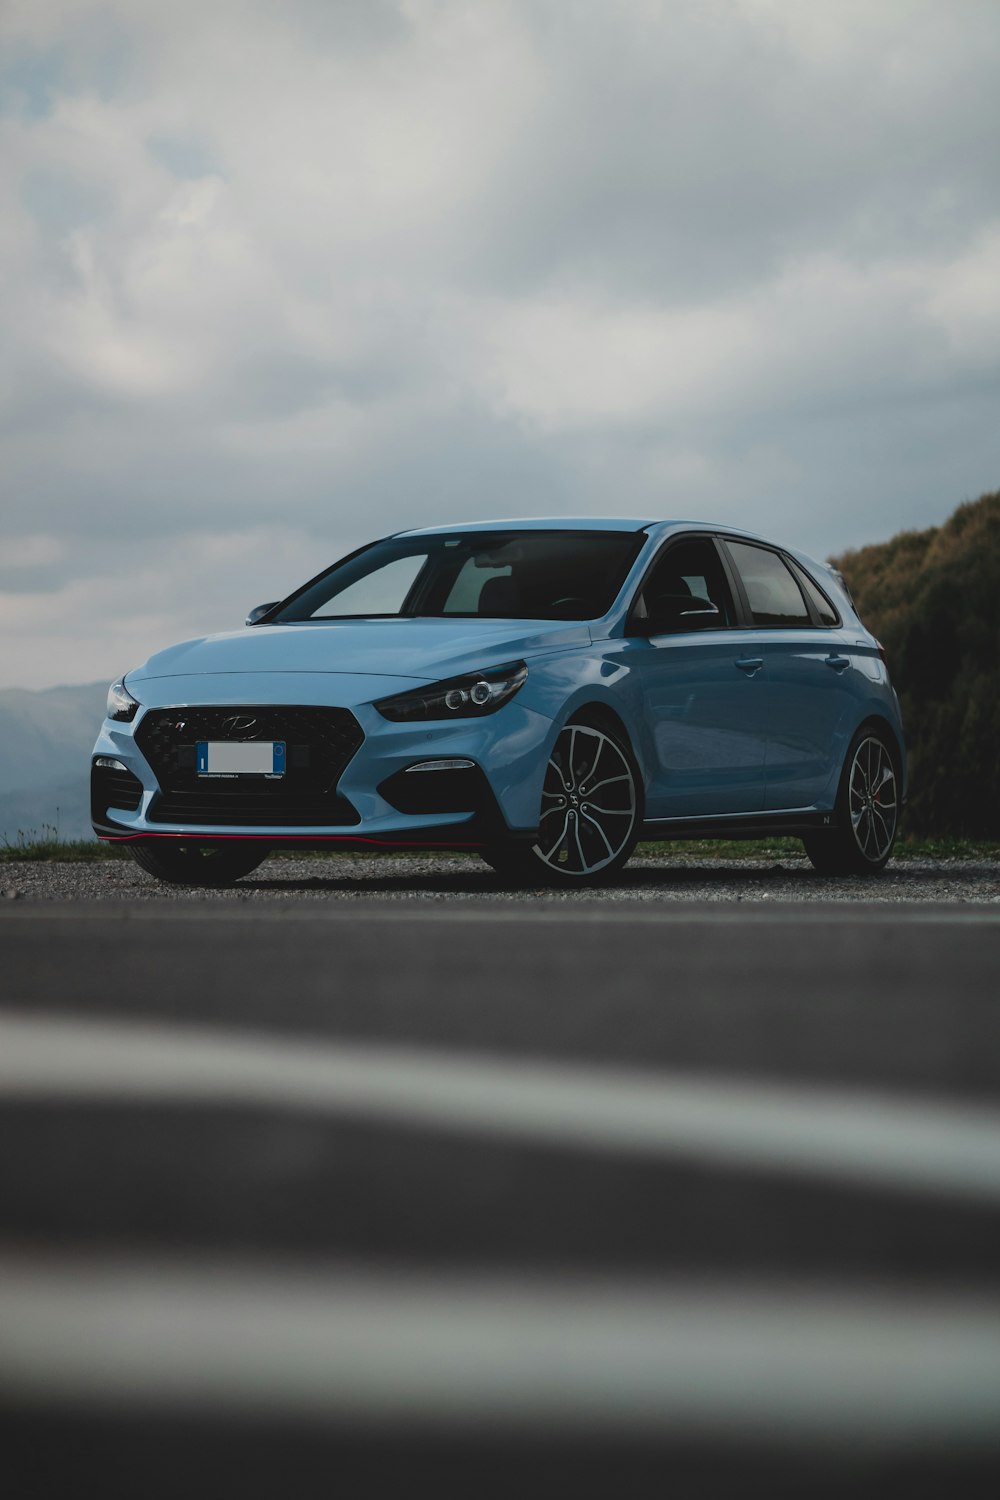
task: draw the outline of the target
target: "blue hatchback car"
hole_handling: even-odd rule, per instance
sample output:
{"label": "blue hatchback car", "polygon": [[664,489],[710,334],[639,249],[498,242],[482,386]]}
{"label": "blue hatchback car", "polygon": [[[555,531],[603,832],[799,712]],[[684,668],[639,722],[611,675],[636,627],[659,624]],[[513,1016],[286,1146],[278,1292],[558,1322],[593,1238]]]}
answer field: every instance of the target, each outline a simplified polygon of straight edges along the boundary
{"label": "blue hatchback car", "polygon": [[400,533],[366,546],[322,572],[284,600],[254,609],[243,629],[162,650],[113,685],[92,761],[92,820],[99,838],[125,843],[143,869],[169,882],[219,885],[249,873],[273,848],[327,846],[474,850],[506,878],[580,885],[609,880],[623,867],[638,840],[792,834],[800,837],[821,872],[876,873],[890,858],[905,790],[905,752],[898,704],[880,645],[861,623],[841,579],[826,566],[748,533],[702,523],[588,518],[475,523]]}

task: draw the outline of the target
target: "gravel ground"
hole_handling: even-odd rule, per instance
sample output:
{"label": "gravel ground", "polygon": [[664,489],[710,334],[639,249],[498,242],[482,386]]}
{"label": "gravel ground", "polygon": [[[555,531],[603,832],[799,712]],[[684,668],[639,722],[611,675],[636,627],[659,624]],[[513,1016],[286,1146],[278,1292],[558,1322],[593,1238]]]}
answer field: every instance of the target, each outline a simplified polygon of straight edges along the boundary
{"label": "gravel ground", "polygon": [[11,863],[0,868],[2,899],[34,901],[283,901],[308,898],[335,901],[356,899],[498,901],[533,903],[608,901],[630,902],[673,901],[727,902],[800,901],[879,903],[938,902],[1000,905],[1000,860],[912,859],[892,863],[879,878],[831,878],[818,876],[804,857],[711,859],[703,856],[634,857],[619,882],[582,891],[567,892],[535,887],[516,889],[506,885],[476,856],[273,858],[229,889],[210,891],[167,886],[126,861]]}

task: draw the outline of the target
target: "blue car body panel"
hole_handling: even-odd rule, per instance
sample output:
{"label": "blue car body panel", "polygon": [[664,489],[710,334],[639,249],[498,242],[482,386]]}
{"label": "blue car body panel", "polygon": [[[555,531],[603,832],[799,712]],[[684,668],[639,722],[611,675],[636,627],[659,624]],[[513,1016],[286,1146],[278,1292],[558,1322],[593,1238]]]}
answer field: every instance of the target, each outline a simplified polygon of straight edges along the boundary
{"label": "blue car body panel", "polygon": [[[834,808],[847,749],[859,726],[872,717],[889,726],[905,765],[899,708],[876,642],[861,623],[835,573],[786,547],[834,603],[842,621],[835,628],[767,629],[740,624],[685,634],[643,635],[628,632],[629,613],[651,564],[664,544],[678,536],[753,536],[709,523],[536,518],[430,529],[405,536],[513,530],[641,531],[645,538],[611,609],[592,621],[394,617],[262,624],[172,646],[127,674],[124,685],[140,706],[131,723],[106,719],[92,753],[124,766],[142,785],[139,807],[111,808],[94,826],[102,838],[247,836],[270,841],[335,838],[461,843],[476,821],[470,812],[401,813],[379,789],[396,774],[436,757],[469,760],[484,776],[504,833],[531,835],[537,830],[542,783],[560,728],[582,711],[612,713],[628,740],[644,784],[646,836],[667,836],[689,824],[826,814]],[[364,736],[340,775],[338,790],[359,816],[355,824],[197,825],[150,819],[160,785],[135,739],[147,712],[200,706],[301,705],[350,711]],[[485,717],[394,722],[378,712],[376,701],[446,679],[521,661],[527,665],[527,679],[509,702]]]}
{"label": "blue car body panel", "polygon": [[647,817],[651,819],[711,816],[757,812],[763,809],[767,727],[754,686],[734,665],[734,644],[731,631],[709,631],[695,637],[678,635],[627,639],[619,652],[633,682],[631,709],[646,764]]}
{"label": "blue car body panel", "polygon": [[[272,675],[295,678],[302,674],[321,674],[337,680],[351,677],[405,679],[425,682],[548,649],[590,644],[589,626],[566,622],[374,618],[362,621],[331,621],[315,625],[295,623],[257,626],[180,644],[162,651],[127,676],[130,690],[135,691],[140,684],[178,678],[192,679],[206,674],[241,677],[245,689],[247,677]],[[337,689],[346,704],[365,700],[365,691],[356,692],[343,681]],[[392,687],[381,687],[382,696],[393,691]]]}

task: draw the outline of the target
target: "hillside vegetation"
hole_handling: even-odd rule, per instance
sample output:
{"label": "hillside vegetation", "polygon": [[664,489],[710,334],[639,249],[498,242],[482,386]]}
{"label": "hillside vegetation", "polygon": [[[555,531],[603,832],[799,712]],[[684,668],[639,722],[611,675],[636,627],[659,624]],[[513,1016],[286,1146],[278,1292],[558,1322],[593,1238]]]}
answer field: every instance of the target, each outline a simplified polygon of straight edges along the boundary
{"label": "hillside vegetation", "polygon": [[833,560],[847,580],[863,620],[886,647],[892,677],[900,697],[908,743],[911,785],[905,829],[916,834],[991,839],[1000,836],[1000,491],[961,506],[943,526],[900,534],[888,542],[849,552]]}

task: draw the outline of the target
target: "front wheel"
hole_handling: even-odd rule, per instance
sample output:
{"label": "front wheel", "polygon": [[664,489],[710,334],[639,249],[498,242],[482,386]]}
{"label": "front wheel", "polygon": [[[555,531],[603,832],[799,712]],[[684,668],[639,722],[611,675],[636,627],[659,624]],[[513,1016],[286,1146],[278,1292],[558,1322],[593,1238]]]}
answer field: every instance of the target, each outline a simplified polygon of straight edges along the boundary
{"label": "front wheel", "polygon": [[806,835],[803,840],[808,857],[818,872],[826,874],[874,874],[883,869],[891,854],[898,828],[899,800],[896,755],[885,734],[875,726],[860,730],[850,748],[842,777],[837,804],[838,827]]}
{"label": "front wheel", "polygon": [[483,858],[499,873],[508,878],[578,887],[605,881],[619,872],[632,853],[642,821],[642,796],[638,769],[626,741],[610,729],[573,721],[560,732],[548,762],[542,791],[538,841],[531,846],[510,841],[484,849]]}
{"label": "front wheel", "polygon": [[201,887],[217,888],[229,885],[258,867],[268,853],[267,847],[250,841],[235,840],[217,844],[164,839],[152,844],[136,843],[129,846],[130,855],[143,870],[170,884]]}

